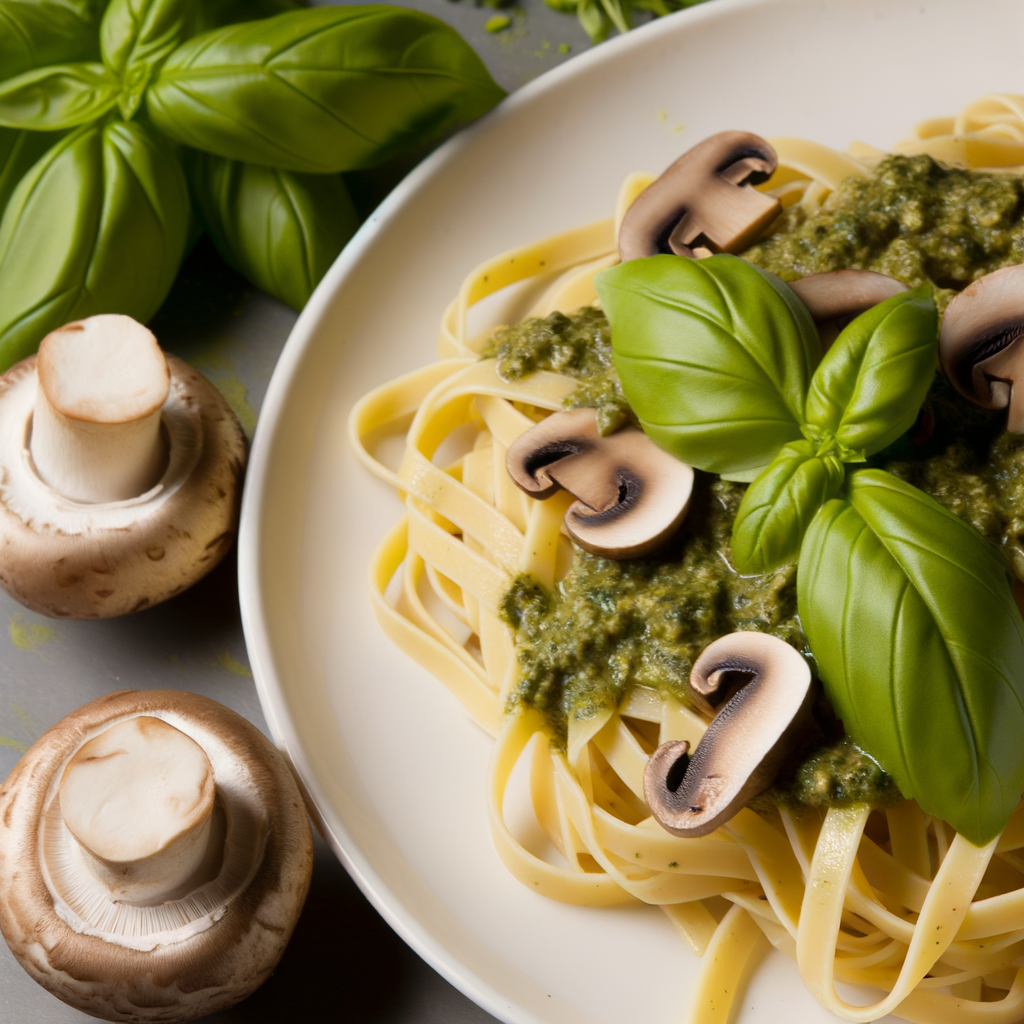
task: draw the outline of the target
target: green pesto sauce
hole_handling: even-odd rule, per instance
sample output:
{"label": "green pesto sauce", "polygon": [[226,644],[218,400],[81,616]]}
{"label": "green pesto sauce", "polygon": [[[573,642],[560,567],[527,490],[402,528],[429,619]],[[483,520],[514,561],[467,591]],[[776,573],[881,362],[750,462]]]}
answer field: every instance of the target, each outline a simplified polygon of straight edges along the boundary
{"label": "green pesto sauce", "polygon": [[748,629],[770,632],[809,654],[796,614],[795,567],[787,567],[767,576],[740,576],[730,565],[730,528],[745,487],[698,472],[689,513],[677,535],[655,556],[621,561],[600,557],[576,548],[571,571],[550,592],[528,576],[518,576],[505,596],[502,613],[514,630],[523,679],[509,700],[531,704],[546,714],[558,739],[564,740],[569,719],[585,719],[619,703],[630,683],[640,683],[689,704],[688,681],[693,662],[708,642],[733,631]]}
{"label": "green pesto sauce", "polygon": [[1016,175],[987,173],[943,167],[928,156],[889,156],[879,163],[872,178],[850,178],[843,182],[819,211],[809,214],[798,204],[788,209],[776,230],[765,240],[745,252],[743,257],[789,280],[820,272],[851,268],[875,270],[914,286],[929,280],[936,288],[939,308],[944,309],[952,295],[974,280],[1001,267],[1024,262],[1024,180]]}
{"label": "green pesto sauce", "polygon": [[[687,684],[693,661],[708,643],[732,631],[751,628],[772,633],[811,656],[796,613],[795,566],[764,576],[741,576],[731,567],[731,526],[745,487],[697,472],[690,511],[679,533],[656,555],[629,561],[608,560],[576,548],[570,573],[550,591],[528,576],[517,577],[504,597],[502,615],[514,631],[522,678],[508,704],[528,703],[546,715],[555,741],[565,743],[568,724],[617,705],[634,682],[689,703]],[[938,290],[940,306],[970,281],[1001,266],[1024,262],[1024,184],[1019,177],[947,169],[924,157],[886,157],[871,180],[849,179],[813,216],[791,208],[771,237],[743,255],[789,281],[806,274],[851,267],[876,270],[915,285],[928,279]],[[1013,509],[1024,509],[1024,437],[1001,432],[1005,414],[983,410],[959,396],[939,374],[925,406],[935,422],[931,436],[922,441],[919,425],[871,461],[927,492],[998,546],[1017,575],[1024,578],[1024,518]],[[500,376],[511,381],[541,369],[559,372],[581,381],[565,407],[595,407],[604,433],[634,418],[613,368],[609,327],[603,312],[589,307],[568,316],[557,313],[496,331],[484,355],[497,358]],[[761,803],[817,807],[858,800],[885,807],[900,798],[894,783],[878,764],[844,735],[823,698],[816,709],[817,735],[795,753]]]}
{"label": "green pesto sauce", "polygon": [[514,326],[500,328],[493,333],[482,355],[497,359],[499,377],[506,381],[521,379],[538,370],[545,370],[562,374],[580,381],[580,386],[562,403],[566,409],[589,407],[597,409],[598,429],[602,435],[610,433],[629,420],[637,422],[625,398],[618,377],[613,368],[610,330],[604,312],[587,306],[569,317],[557,311],[542,319],[532,318]]}

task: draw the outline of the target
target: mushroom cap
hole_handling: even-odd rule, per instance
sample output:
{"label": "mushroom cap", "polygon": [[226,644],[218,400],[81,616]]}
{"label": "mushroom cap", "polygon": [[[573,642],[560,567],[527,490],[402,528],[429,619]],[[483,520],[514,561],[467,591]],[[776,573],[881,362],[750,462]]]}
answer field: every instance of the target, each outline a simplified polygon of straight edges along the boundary
{"label": "mushroom cap", "polygon": [[[288,942],[308,890],[312,864],[312,836],[301,795],[283,757],[256,727],[223,705],[182,690],[121,691],[93,701],[61,720],[30,748],[0,788],[0,928],[15,957],[34,980],[62,1000],[90,1014],[115,1022],[186,1021],[224,1009],[249,995],[270,975]],[[136,716],[157,717],[185,733],[203,748],[214,768],[218,794],[227,811],[227,840],[244,853],[241,865],[198,890],[179,906],[199,905],[207,911],[176,930],[146,934],[145,927],[113,938],[90,905],[76,905],[72,895],[56,892],[54,877],[40,863],[39,850],[55,850],[60,840],[59,783],[66,765],[82,746],[106,727]],[[136,907],[112,903],[117,914],[139,913],[138,921],[152,920]]]}
{"label": "mushroom cap", "polygon": [[37,387],[36,357],[27,358],[0,377],[0,586],[26,607],[52,617],[83,619],[114,617],[155,605],[186,589],[217,565],[233,544],[237,524],[241,478],[246,455],[244,434],[225,399],[207,379],[178,358],[167,356],[171,386],[161,416],[169,441],[169,461],[158,485],[137,498],[103,504],[80,503],[58,494],[37,476],[28,445]]}
{"label": "mushroom cap", "polygon": [[743,185],[760,183],[770,177],[778,162],[774,148],[764,139],[750,132],[728,131],[710,136],[683,154],[633,202],[623,218],[618,233],[618,247],[623,261],[669,252],[685,256],[696,255],[691,247],[702,236],[720,252],[739,252],[755,241],[783,210],[778,200]]}
{"label": "mushroom cap", "polygon": [[847,317],[860,313],[908,289],[905,284],[890,276],[867,270],[847,269],[810,275],[788,283],[807,307],[813,319],[818,322]]}
{"label": "mushroom cap", "polygon": [[677,740],[659,747],[648,761],[644,776],[644,796],[656,820],[668,831],[678,836],[697,837],[710,833],[771,784],[808,717],[813,700],[812,678],[806,659],[783,641],[767,633],[744,631],[727,635],[707,646],[693,666],[690,682],[695,701],[707,711],[719,709],[692,756]]}
{"label": "mushroom cap", "polygon": [[131,422],[153,413],[166,402],[170,381],[166,359],[152,332],[129,316],[117,314],[100,314],[86,319],[70,323],[48,334],[41,343],[37,355],[37,371],[40,385],[52,406],[64,416],[72,419],[102,424]]}
{"label": "mushroom cap", "polygon": [[1010,381],[1024,378],[1024,349],[1017,340],[1024,334],[1024,264],[1003,268],[979,278],[951,300],[943,317],[939,335],[939,361],[944,374],[962,395],[985,408],[996,409],[1005,407],[1010,402]]}
{"label": "mushroom cap", "polygon": [[629,425],[607,436],[599,435],[594,408],[584,408],[552,414],[521,435],[509,448],[506,462],[511,479],[527,493],[542,500],[561,487],[578,497],[565,513],[565,528],[576,543],[591,553],[614,559],[636,558],[655,549],[677,530],[689,506],[694,477],[693,469],[659,447],[639,429]]}

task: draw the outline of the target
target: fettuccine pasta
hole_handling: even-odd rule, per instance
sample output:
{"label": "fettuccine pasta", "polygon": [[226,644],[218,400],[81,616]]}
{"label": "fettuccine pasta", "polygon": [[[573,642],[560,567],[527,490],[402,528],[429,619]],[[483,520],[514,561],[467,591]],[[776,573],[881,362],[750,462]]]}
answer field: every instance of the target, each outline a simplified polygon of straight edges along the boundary
{"label": "fettuccine pasta", "polygon": [[[593,274],[617,262],[616,223],[654,176],[636,173],[622,184],[616,215],[498,256],[472,271],[445,313],[440,331],[439,361],[382,386],[361,399],[350,416],[351,441],[364,466],[402,492],[406,511],[372,556],[370,586],[375,616],[390,638],[452,691],[476,723],[496,739],[485,792],[495,848],[506,867],[528,888],[568,903],[601,906],[638,900],[661,908],[705,965],[692,997],[691,1023],[726,1022],[750,965],[770,944],[797,961],[803,980],[823,1006],[847,1021],[872,1021],[889,1013],[929,1024],[1009,1024],[1024,1017],[1024,808],[1017,811],[1000,837],[979,849],[906,799],[884,811],[857,804],[796,813],[783,807],[772,821],[747,808],[706,838],[678,839],[660,828],[643,803],[643,773],[652,749],[673,738],[698,744],[708,724],[699,714],[645,686],[633,685],[618,707],[569,724],[565,745],[551,743],[542,714],[508,699],[519,677],[511,630],[501,618],[501,600],[515,574],[528,573],[550,588],[565,572],[573,556],[562,522],[570,494],[537,501],[515,488],[505,468],[508,446],[576,389],[578,380],[543,370],[510,383],[498,376],[496,360],[479,358],[486,338],[467,336],[470,308],[506,286],[529,280],[544,286],[527,315],[540,317],[597,303]],[[893,152],[930,155],[947,165],[1024,171],[1024,97],[991,95],[970,104],[959,116],[920,123]],[[870,175],[883,152],[858,142],[845,155],[805,139],[770,139],[779,156],[779,168],[761,189],[814,210],[848,177]],[[535,817],[564,861],[552,864],[525,848],[504,818],[505,793],[514,767],[527,757]],[[404,459],[395,472],[370,452],[373,437],[406,428]],[[438,466],[433,457],[456,429],[472,433],[470,450],[450,465]],[[867,986],[883,993],[868,1005],[851,1005],[836,992],[836,981]],[[461,633],[441,621],[438,605],[462,624]]]}

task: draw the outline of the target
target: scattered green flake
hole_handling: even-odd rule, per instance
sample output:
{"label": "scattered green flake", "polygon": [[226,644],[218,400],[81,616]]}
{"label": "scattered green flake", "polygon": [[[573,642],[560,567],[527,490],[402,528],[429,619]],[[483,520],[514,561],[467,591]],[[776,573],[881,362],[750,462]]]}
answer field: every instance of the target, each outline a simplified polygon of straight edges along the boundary
{"label": "scattered green flake", "polygon": [[16,614],[10,617],[9,631],[12,642],[19,650],[30,652],[35,651],[50,641],[56,639],[57,634],[54,628],[50,626],[26,622],[20,614]]}
{"label": "scattered green flake", "polygon": [[249,667],[234,658],[229,652],[225,651],[217,656],[217,662],[225,669],[229,672],[237,676],[245,678],[253,678],[252,673]]}
{"label": "scattered green flake", "polygon": [[242,350],[239,342],[230,338],[225,338],[191,360],[191,365],[209,378],[222,394],[237,417],[246,436],[251,439],[256,426],[257,412],[249,402],[248,389],[244,382],[237,376],[233,354],[234,350]]}
{"label": "scattered green flake", "polygon": [[22,753],[26,752],[28,748],[27,745],[19,741],[0,735],[0,747],[4,747],[16,750]]}
{"label": "scattered green flake", "polygon": [[558,52],[562,54],[567,54],[571,52],[571,48],[570,44],[562,42],[558,46]]}
{"label": "scattered green flake", "polygon": [[490,18],[484,26],[486,31],[490,33],[498,33],[508,29],[511,25],[511,18],[503,14],[499,14]]}

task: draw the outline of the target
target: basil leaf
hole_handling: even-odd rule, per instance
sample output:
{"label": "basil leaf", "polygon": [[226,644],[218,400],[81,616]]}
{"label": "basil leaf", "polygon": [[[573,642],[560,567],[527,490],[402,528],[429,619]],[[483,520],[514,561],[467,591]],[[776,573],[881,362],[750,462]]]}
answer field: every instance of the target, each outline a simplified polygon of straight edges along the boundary
{"label": "basil leaf", "polygon": [[0,216],[5,208],[14,190],[24,175],[50,147],[60,139],[59,133],[45,133],[13,130],[0,128]]}
{"label": "basil leaf", "polygon": [[820,340],[807,309],[781,280],[734,256],[720,255],[698,260],[668,254],[623,263],[597,275],[595,285],[611,326],[614,361],[626,395],[645,432],[670,453],[703,470],[728,474],[767,465],[784,444],[800,439],[806,391],[820,355]]}
{"label": "basil leaf", "polygon": [[47,332],[71,320],[103,312],[124,313],[144,322],[153,315],[171,287],[182,256],[189,224],[189,202],[186,180],[172,148],[151,130],[135,121],[83,126],[59,142],[27,173],[16,189],[0,222],[0,364],[5,368],[34,351]]}
{"label": "basil leaf", "polygon": [[887,446],[912,426],[933,380],[937,364],[938,315],[929,285],[897,295],[865,311],[844,329],[824,357],[812,379],[806,405],[807,422],[832,434],[842,447],[871,455]]}
{"label": "basil leaf", "polygon": [[141,103],[144,92],[152,75],[169,55],[192,33],[196,0],[111,0],[100,26],[100,44],[104,62],[121,80],[124,86],[119,102],[122,115],[127,121],[132,118]]}
{"label": "basil leaf", "polygon": [[837,496],[846,476],[843,465],[836,456],[816,457],[814,445],[807,441],[797,441],[784,446],[770,465],[748,488],[741,502],[733,525],[732,548],[735,567],[742,573],[765,573],[784,564],[797,562],[803,537],[818,510],[825,502]]}
{"label": "basil leaf", "polygon": [[0,83],[0,127],[48,131],[70,128],[99,118],[116,104],[121,83],[101,63],[88,63],[49,66],[31,71]]}
{"label": "basil leaf", "polygon": [[189,180],[204,224],[223,257],[262,290],[297,309],[301,309],[318,283],[358,227],[359,217],[339,175],[306,175],[227,160],[204,153],[191,153],[186,164]]}
{"label": "basil leaf", "polygon": [[96,21],[94,5],[90,0],[0,0],[0,79],[6,79],[41,66],[86,58],[95,55],[95,33]]}
{"label": "basil leaf", "polygon": [[167,136],[186,145],[232,159],[302,172],[327,173],[369,166],[436,137],[456,121],[472,119],[488,110],[504,95],[470,47],[448,25],[418,12],[380,5],[299,10],[260,21],[231,26],[196,37],[172,54],[147,92],[147,106],[154,124]]}
{"label": "basil leaf", "polygon": [[851,475],[849,500],[830,500],[815,517],[801,548],[798,576],[798,611],[828,695],[851,737],[871,753],[895,779],[903,795],[915,798],[926,812],[942,818],[976,844],[986,843],[1003,828],[1024,791],[1024,705],[1024,623],[1011,595],[1008,573],[998,553],[973,528],[917,489],[880,470],[862,470]]}

